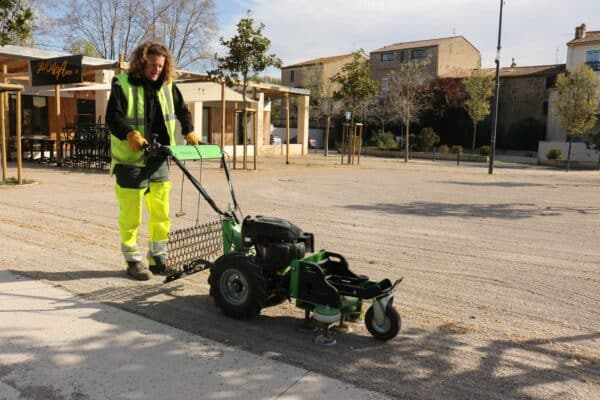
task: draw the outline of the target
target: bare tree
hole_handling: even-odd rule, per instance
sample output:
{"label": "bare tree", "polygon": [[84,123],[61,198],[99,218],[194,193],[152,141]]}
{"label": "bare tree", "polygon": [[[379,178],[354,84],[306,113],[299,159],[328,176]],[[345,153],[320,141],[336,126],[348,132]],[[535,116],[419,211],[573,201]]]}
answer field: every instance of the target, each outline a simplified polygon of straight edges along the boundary
{"label": "bare tree", "polygon": [[173,1],[162,1],[157,8],[161,12],[158,17],[157,27],[154,37],[164,43],[173,53],[177,65],[181,68],[193,67],[204,59],[210,57],[209,42],[217,32],[215,12],[215,4],[213,0],[175,0]]}
{"label": "bare tree", "polygon": [[328,156],[328,149],[331,121],[332,117],[340,113],[342,109],[342,105],[341,101],[337,100],[334,95],[338,85],[326,78],[323,72],[322,66],[303,71],[305,88],[310,90],[310,100],[311,102],[310,115],[313,120],[318,121],[325,119],[324,148],[324,156]]}
{"label": "bare tree", "polygon": [[391,71],[388,76],[389,94],[394,109],[398,114],[405,126],[404,145],[405,143],[405,162],[408,162],[410,129],[409,128],[412,121],[416,120],[420,113],[430,106],[431,94],[431,87],[429,83],[433,77],[426,70],[429,60],[423,62],[410,62],[401,65],[398,70]]}
{"label": "bare tree", "polygon": [[109,59],[117,59],[120,54],[128,55],[141,42],[150,38],[163,42],[173,53],[178,67],[190,67],[209,53],[208,42],[216,32],[215,14],[214,13],[215,5],[213,0],[108,0],[101,1],[93,0],[71,0],[59,8],[61,13],[54,19],[55,25],[63,28],[56,31],[53,35],[62,37],[65,49],[72,47],[77,43],[90,43],[101,57]]}

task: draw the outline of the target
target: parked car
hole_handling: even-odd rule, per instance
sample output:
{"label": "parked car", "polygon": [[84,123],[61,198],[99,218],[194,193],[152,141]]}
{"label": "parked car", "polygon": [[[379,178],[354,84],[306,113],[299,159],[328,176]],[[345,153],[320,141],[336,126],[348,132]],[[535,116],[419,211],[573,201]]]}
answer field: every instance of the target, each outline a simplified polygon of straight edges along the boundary
{"label": "parked car", "polygon": [[271,145],[278,144],[282,144],[282,140],[279,136],[275,134],[271,134],[270,137],[270,143]]}

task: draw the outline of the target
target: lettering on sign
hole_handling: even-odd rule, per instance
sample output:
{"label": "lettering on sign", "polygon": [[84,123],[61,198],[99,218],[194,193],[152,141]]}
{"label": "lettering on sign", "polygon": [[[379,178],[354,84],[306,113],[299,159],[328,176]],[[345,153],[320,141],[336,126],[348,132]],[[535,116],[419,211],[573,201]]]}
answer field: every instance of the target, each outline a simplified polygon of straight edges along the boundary
{"label": "lettering on sign", "polygon": [[31,81],[33,86],[51,85],[82,82],[82,55],[72,56],[30,61]]}

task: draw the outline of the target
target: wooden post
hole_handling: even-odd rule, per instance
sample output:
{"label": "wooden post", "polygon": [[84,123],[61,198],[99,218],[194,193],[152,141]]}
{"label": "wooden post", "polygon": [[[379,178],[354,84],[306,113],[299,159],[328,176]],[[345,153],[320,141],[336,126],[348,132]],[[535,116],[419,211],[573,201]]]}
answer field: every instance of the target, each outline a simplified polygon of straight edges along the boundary
{"label": "wooden post", "polygon": [[358,153],[357,164],[360,165],[360,156],[362,149],[362,138],[363,124],[357,124],[358,126],[358,133],[359,131],[358,137],[359,141],[358,148]]}
{"label": "wooden post", "polygon": [[22,98],[20,89],[16,94],[16,137],[17,163],[18,185],[22,184],[22,162],[21,139],[21,130],[22,126],[21,115],[21,104]]}
{"label": "wooden post", "polygon": [[61,119],[60,96],[60,85],[55,85],[56,110],[56,142],[57,146],[56,151],[56,158],[57,166],[61,166],[62,162],[62,151],[61,134],[62,130],[61,125]]}
{"label": "wooden post", "polygon": [[258,149],[257,144],[257,140],[258,120],[258,106],[257,108],[257,112],[256,110],[254,114],[253,133],[253,170],[256,170],[257,160],[257,153]]}
{"label": "wooden post", "polygon": [[225,82],[221,82],[221,119],[222,117],[221,126],[221,138],[220,143],[222,151],[223,150],[225,143],[225,138],[224,140],[225,135],[226,123],[226,112],[225,91]]}
{"label": "wooden post", "polygon": [[351,160],[353,149],[354,142],[353,138],[354,130],[354,126],[355,126],[353,121],[351,121],[350,124],[348,131],[349,133],[348,142],[347,163],[349,165],[351,164]]}
{"label": "wooden post", "polygon": [[1,147],[2,169],[2,181],[5,181],[7,178],[7,154],[6,141],[5,118],[5,99],[6,95],[3,91],[0,95],[0,127]]}
{"label": "wooden post", "polygon": [[242,134],[243,132],[243,169],[247,171],[247,143],[248,139],[246,138],[248,137],[247,130],[248,123],[247,122],[247,116],[248,110],[246,106],[246,103],[244,103],[244,108],[242,121],[243,125]]}
{"label": "wooden post", "polygon": [[238,121],[238,117],[237,104],[236,102],[233,115],[234,115],[233,133],[233,137],[232,141],[233,145],[233,167],[234,171],[236,169],[237,147],[237,139]]}
{"label": "wooden post", "polygon": [[[5,102],[7,98],[6,94],[7,93],[3,91],[0,95],[0,121],[1,125],[0,130],[1,149],[2,169],[2,179],[3,181],[7,179],[7,156],[6,123]],[[3,73],[5,77],[7,73],[7,66],[5,63],[2,67]],[[3,80],[4,83],[7,83],[7,79],[6,76]]]}
{"label": "wooden post", "polygon": [[343,166],[344,162],[344,154],[345,148],[344,150],[345,142],[345,138],[348,125],[348,123],[344,123],[343,125],[342,134],[342,141],[340,149],[341,159],[341,163]]}
{"label": "wooden post", "polygon": [[289,94],[285,92],[286,112],[286,164],[289,164],[289,154],[290,134],[290,109]]}

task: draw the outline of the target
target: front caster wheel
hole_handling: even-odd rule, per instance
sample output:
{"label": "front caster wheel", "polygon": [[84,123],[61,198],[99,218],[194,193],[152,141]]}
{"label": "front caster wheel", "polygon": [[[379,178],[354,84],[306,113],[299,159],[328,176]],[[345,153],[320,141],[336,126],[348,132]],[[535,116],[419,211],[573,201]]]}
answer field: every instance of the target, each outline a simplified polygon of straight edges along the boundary
{"label": "front caster wheel", "polygon": [[398,312],[391,303],[386,306],[383,323],[379,324],[376,321],[373,306],[368,309],[365,316],[365,326],[374,338],[385,341],[394,338],[399,332],[401,325],[401,318]]}

